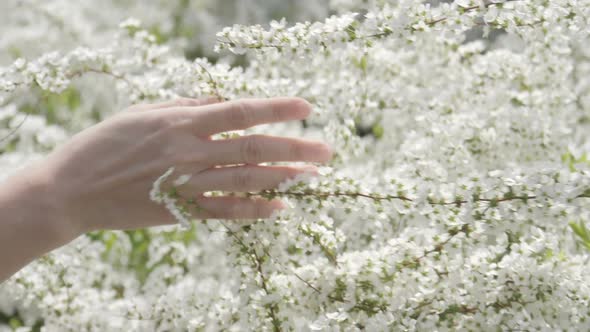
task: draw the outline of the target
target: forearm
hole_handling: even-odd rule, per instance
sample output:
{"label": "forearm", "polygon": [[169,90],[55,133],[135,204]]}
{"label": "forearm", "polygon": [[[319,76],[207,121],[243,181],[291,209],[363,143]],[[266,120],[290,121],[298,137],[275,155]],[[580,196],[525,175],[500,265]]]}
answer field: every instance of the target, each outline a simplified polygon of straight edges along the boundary
{"label": "forearm", "polygon": [[49,176],[38,170],[33,165],[16,174],[6,181],[0,183],[0,282],[4,281],[23,267],[35,259],[50,251],[68,243],[76,237],[76,233],[66,228],[64,221],[60,218],[58,201],[52,186]]}
{"label": "forearm", "polygon": [[316,174],[316,167],[258,165],[270,162],[328,162],[332,157],[332,149],[322,142],[293,138],[258,135],[249,135],[227,140],[209,140],[208,136],[269,123],[304,120],[311,112],[311,106],[307,101],[297,98],[275,98],[271,99],[255,99],[218,103],[189,99],[140,106],[113,117],[74,136],[40,163],[28,167],[0,185],[0,282],[9,277],[34,259],[71,241],[79,235],[92,230],[122,229],[135,229],[176,223],[174,216],[166,207],[150,199],[150,193],[156,180],[173,165],[178,165],[178,175],[190,175],[190,180],[179,188],[178,194],[194,199],[199,208],[190,216],[199,219],[257,219],[270,217],[274,211],[285,208],[281,201],[235,196],[210,197],[203,194],[212,191],[239,192],[254,192],[277,187],[286,180],[302,174]]}

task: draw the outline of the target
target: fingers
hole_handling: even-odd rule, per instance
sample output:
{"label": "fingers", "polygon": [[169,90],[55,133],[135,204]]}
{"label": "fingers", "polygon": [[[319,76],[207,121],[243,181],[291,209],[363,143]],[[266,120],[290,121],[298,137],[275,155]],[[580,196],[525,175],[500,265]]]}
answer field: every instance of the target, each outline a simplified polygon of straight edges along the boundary
{"label": "fingers", "polygon": [[197,107],[209,105],[221,102],[218,97],[209,97],[207,98],[196,99],[192,98],[180,98],[173,100],[159,103],[147,104],[139,104],[131,106],[127,111],[133,112],[146,111],[160,109],[175,107]]}
{"label": "fingers", "polygon": [[278,200],[269,201],[261,198],[256,199],[232,197],[201,197],[196,199],[196,202],[201,209],[196,215],[197,218],[206,219],[258,219],[269,218],[275,211],[284,209],[286,206],[282,201]]}
{"label": "fingers", "polygon": [[217,168],[213,168],[200,173],[196,176],[192,177],[189,182],[179,187],[179,192],[183,195],[189,197],[201,192],[214,191],[241,192],[250,192],[259,191],[276,188],[283,182],[304,173],[318,175],[317,167],[311,165],[303,166],[261,166],[248,165],[241,166]]}
{"label": "fingers", "polygon": [[208,152],[208,158],[207,162],[214,165],[256,164],[266,162],[293,162],[297,161],[308,162],[328,162],[332,157],[332,149],[327,145],[321,142],[294,138],[266,136],[267,135],[251,135],[233,139],[208,141],[204,143]]}
{"label": "fingers", "polygon": [[257,125],[271,123],[305,119],[311,113],[311,105],[303,99],[297,98],[273,98],[271,99],[245,99],[234,101],[215,104],[211,104],[206,107],[202,107],[197,110],[188,108],[177,110],[178,116],[192,119],[193,129],[198,136],[209,136],[215,134],[229,131],[246,129]]}
{"label": "fingers", "polygon": [[[260,198],[219,197],[204,197],[202,196],[195,199],[198,210],[190,209],[191,215],[196,219],[226,219],[230,220],[241,219],[263,219],[271,217],[274,212],[280,210],[285,209],[286,205],[278,199],[270,201],[266,199]],[[112,229],[133,229],[163,225],[171,225],[179,223],[168,210],[163,206],[153,205],[153,208],[141,210],[138,216],[142,223],[140,227],[136,225],[122,226],[126,223],[120,223]]]}

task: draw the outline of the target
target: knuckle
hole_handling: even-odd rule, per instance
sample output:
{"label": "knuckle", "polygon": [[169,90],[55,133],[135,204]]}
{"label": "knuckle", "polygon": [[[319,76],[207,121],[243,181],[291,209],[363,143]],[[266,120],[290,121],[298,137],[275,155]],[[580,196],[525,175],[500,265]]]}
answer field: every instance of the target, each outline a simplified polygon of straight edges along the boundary
{"label": "knuckle", "polygon": [[209,156],[206,151],[204,151],[201,149],[195,149],[193,144],[187,142],[191,139],[188,137],[184,139],[183,138],[177,139],[175,144],[173,143],[172,151],[170,156],[172,160],[179,164],[185,164],[196,165],[194,164],[204,165],[208,164],[208,160]]}
{"label": "knuckle", "polygon": [[242,159],[247,163],[259,163],[262,159],[262,149],[261,138],[258,136],[254,135],[250,136],[243,140],[242,147]]}
{"label": "knuckle", "polygon": [[194,121],[189,117],[185,116],[182,111],[175,113],[160,113],[152,117],[151,121],[153,130],[165,133],[173,133],[179,131],[186,132],[183,130],[192,126]]}
{"label": "knuckle", "polygon": [[192,144],[186,149],[191,153],[187,153],[190,157],[188,162],[191,163],[206,164],[210,164],[209,159],[210,159],[210,155],[209,154],[206,150],[202,149],[195,149],[193,144],[192,146]]}
{"label": "knuckle", "polygon": [[234,127],[239,128],[245,128],[249,126],[251,122],[251,111],[250,113],[251,108],[249,103],[245,101],[237,101],[232,105],[228,114],[229,120],[228,118],[228,123],[231,123]]}
{"label": "knuckle", "polygon": [[253,211],[254,215],[256,218],[260,218],[265,217],[266,212],[265,205],[261,202],[256,202],[252,204],[253,206]]}
{"label": "knuckle", "polygon": [[272,122],[282,122],[283,120],[283,113],[280,108],[276,107],[271,107],[270,111],[271,119]]}
{"label": "knuckle", "polygon": [[246,167],[244,167],[244,168],[240,170],[235,172],[233,176],[233,182],[236,187],[241,188],[245,188],[249,187],[252,183],[252,173],[250,169]]}
{"label": "knuckle", "polygon": [[151,117],[149,121],[153,131],[164,131],[168,129],[172,126],[172,122],[169,117],[158,114]]}
{"label": "knuckle", "polygon": [[305,156],[305,150],[304,145],[296,142],[291,142],[293,143],[289,143],[289,149],[288,149],[290,157],[295,160],[303,160]]}
{"label": "knuckle", "polygon": [[170,160],[179,165],[188,164],[194,163],[196,161],[197,157],[187,153],[183,153],[182,151],[175,150],[177,151],[171,151],[170,154]]}
{"label": "knuckle", "polygon": [[164,141],[160,153],[163,159],[169,162],[180,163],[184,163],[185,159],[185,154],[181,153],[181,149],[174,144],[168,144]]}
{"label": "knuckle", "polygon": [[203,153],[194,148],[189,144],[188,144],[185,136],[172,133],[165,133],[155,138],[155,142],[160,148],[159,152],[161,161],[171,162],[178,165],[183,164],[187,164],[200,163],[203,157],[202,156]]}
{"label": "knuckle", "polygon": [[239,218],[244,215],[244,206],[242,206],[242,204],[235,202],[237,203],[231,204],[231,205],[229,209],[229,217],[232,218]]}

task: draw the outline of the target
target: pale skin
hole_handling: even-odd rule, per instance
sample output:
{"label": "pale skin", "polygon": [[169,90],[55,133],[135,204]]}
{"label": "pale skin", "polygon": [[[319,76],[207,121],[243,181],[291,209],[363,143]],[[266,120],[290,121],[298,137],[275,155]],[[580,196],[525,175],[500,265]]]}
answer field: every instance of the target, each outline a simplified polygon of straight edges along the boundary
{"label": "pale skin", "polygon": [[282,201],[229,196],[219,197],[206,197],[202,194],[209,191],[250,192],[275,188],[282,182],[303,173],[317,173],[315,166],[264,166],[259,164],[270,162],[290,162],[323,163],[332,158],[332,149],[322,142],[293,138],[253,135],[214,141],[211,136],[218,133],[249,128],[257,125],[305,119],[311,112],[311,104],[300,98],[275,98],[271,99],[248,99],[220,103],[213,99],[202,100],[184,99],[156,104],[135,105],[121,113],[81,132],[41,161],[26,167],[0,185],[0,283],[37,258],[69,242],[89,231],[135,229],[177,223],[171,214],[163,207],[151,201],[149,195],[153,182],[173,165],[180,174],[192,174],[190,181],[178,189],[183,196],[194,197],[201,210],[194,215],[198,219],[253,219],[268,218],[274,211],[286,208]]}

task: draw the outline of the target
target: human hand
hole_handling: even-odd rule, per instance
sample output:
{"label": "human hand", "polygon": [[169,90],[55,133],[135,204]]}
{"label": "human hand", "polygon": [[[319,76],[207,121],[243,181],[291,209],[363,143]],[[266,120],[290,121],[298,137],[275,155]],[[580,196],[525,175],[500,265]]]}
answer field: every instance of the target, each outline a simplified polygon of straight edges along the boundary
{"label": "human hand", "polygon": [[282,201],[234,197],[206,197],[201,194],[209,191],[248,192],[274,188],[287,179],[305,172],[316,172],[315,166],[262,166],[257,164],[265,162],[328,162],[331,158],[331,149],[324,143],[300,139],[255,135],[223,140],[212,140],[211,135],[227,131],[244,129],[261,124],[304,119],[310,114],[311,106],[304,100],[296,98],[276,98],[272,99],[251,99],[220,103],[190,99],[158,104],[138,105],[76,135],[66,144],[52,153],[43,163],[43,171],[49,174],[46,178],[52,179],[53,195],[65,224],[81,233],[102,229],[133,229],[175,223],[173,216],[163,207],[151,201],[149,195],[153,182],[172,166],[181,174],[192,174],[191,180],[180,188],[183,197],[194,197],[201,210],[195,218],[238,219],[267,218],[276,210],[284,207]]}

